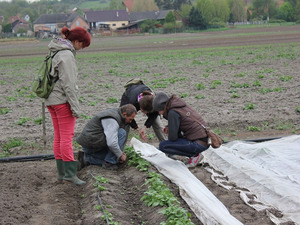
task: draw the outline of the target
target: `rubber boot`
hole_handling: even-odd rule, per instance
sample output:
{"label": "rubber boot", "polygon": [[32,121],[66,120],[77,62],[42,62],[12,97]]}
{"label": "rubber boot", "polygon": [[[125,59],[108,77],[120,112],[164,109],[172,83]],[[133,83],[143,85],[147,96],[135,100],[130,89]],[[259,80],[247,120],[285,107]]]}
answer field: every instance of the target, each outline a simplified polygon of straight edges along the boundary
{"label": "rubber boot", "polygon": [[58,175],[57,179],[59,180],[57,181],[63,181],[65,174],[64,165],[62,160],[60,159],[58,160],[56,160],[57,169]]}
{"label": "rubber boot", "polygon": [[77,185],[82,185],[86,183],[86,182],[79,179],[76,174],[77,170],[77,166],[78,162],[76,161],[65,161],[63,162],[65,171],[65,175],[63,179],[66,181],[71,182]]}

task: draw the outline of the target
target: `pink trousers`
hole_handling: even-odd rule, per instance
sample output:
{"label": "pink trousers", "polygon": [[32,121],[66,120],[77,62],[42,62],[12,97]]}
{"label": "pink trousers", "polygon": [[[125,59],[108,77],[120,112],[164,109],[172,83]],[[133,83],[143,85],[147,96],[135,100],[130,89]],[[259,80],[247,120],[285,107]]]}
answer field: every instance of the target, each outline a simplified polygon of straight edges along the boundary
{"label": "pink trousers", "polygon": [[72,142],[74,136],[74,132],[76,119],[72,114],[72,112],[69,103],[64,104],[48,106],[47,107],[51,115],[52,120],[54,129],[54,133],[53,150],[55,158],[56,159],[61,159],[64,161],[75,161],[74,156]]}

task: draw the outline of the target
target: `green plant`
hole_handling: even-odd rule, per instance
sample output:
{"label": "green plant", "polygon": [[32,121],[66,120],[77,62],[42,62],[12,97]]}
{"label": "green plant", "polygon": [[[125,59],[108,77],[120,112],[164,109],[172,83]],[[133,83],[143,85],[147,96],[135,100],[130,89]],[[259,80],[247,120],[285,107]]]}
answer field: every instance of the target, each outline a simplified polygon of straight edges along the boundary
{"label": "green plant", "polygon": [[244,72],[240,72],[242,73],[235,74],[234,77],[245,77],[246,73]]}
{"label": "green plant", "polygon": [[133,165],[137,167],[140,171],[148,171],[148,169],[151,165],[150,163],[145,160],[141,158],[140,154],[136,153],[132,147],[126,146],[124,150],[125,154],[126,153],[128,160],[128,165]]}
{"label": "green plant", "polygon": [[[111,213],[106,210],[104,210],[104,212],[106,215],[105,217],[104,215],[100,217],[102,218],[100,219],[106,220],[106,216],[107,216],[107,217],[109,224],[110,225],[120,225],[120,224],[119,222],[115,222],[113,217],[112,214],[113,213]],[[99,209],[98,207],[97,210],[100,210],[101,208]]]}
{"label": "green plant", "polygon": [[31,118],[27,117],[21,117],[17,123],[18,125],[22,125],[31,120]]}
{"label": "green plant", "polygon": [[260,81],[258,80],[257,80],[253,82],[253,86],[256,86],[257,87],[262,85]]}
{"label": "green plant", "polygon": [[195,98],[198,99],[204,99],[205,97],[206,96],[202,95],[198,94],[200,95],[196,95]]}
{"label": "green plant", "polygon": [[231,97],[232,98],[240,98],[239,94],[237,93],[233,93]]}
{"label": "green plant", "polygon": [[199,83],[195,84],[195,85],[198,90],[204,90],[206,88],[204,84],[202,83]]}
{"label": "green plant", "polygon": [[84,119],[91,119],[93,117],[83,114],[79,115]]}
{"label": "green plant", "polygon": [[99,191],[107,190],[106,189],[106,187],[102,186],[101,183],[107,183],[108,181],[108,179],[100,176],[99,174],[96,178],[95,176],[94,178],[96,181],[96,183],[94,183],[94,187],[97,187]]}
{"label": "green plant", "polygon": [[296,107],[296,112],[299,113],[300,113],[300,106]]}
{"label": "green plant", "polygon": [[147,190],[142,197],[141,200],[144,201],[147,206],[166,206],[170,205],[174,203],[178,203],[178,201],[176,198],[169,189],[163,182],[160,178],[161,176],[162,175],[152,172],[148,173],[148,178],[144,185],[149,185]]}
{"label": "green plant", "polygon": [[193,225],[194,223],[190,221],[191,214],[186,210],[176,205],[171,204],[166,208],[165,208],[159,212],[167,217],[167,221],[165,222],[160,223],[160,225],[180,225],[178,224],[187,225]]}
{"label": "green plant", "polygon": [[291,76],[280,76],[280,80],[284,82],[291,80],[293,77]]}
{"label": "green plant", "polygon": [[43,120],[42,117],[37,117],[39,118],[34,119],[34,123],[38,125],[41,125]]}
{"label": "green plant", "polygon": [[108,97],[106,101],[106,103],[110,103],[111,104],[119,102],[118,101],[118,99],[113,97]]}
{"label": "green plant", "polygon": [[0,157],[5,157],[11,154],[10,149],[21,146],[25,145],[24,144],[22,140],[23,139],[17,138],[11,138],[9,139],[4,143],[2,147],[3,153],[0,154]]}
{"label": "green plant", "polygon": [[88,106],[94,106],[100,101],[95,100],[95,101],[90,102],[89,101]]}
{"label": "green plant", "polygon": [[247,103],[244,108],[244,110],[253,110],[255,107],[256,106],[252,103]]}
{"label": "green plant", "polygon": [[189,94],[187,93],[183,93],[179,96],[182,98],[186,98]]}
{"label": "green plant", "polygon": [[12,111],[10,108],[0,108],[0,115],[3,115],[8,113]]}
{"label": "green plant", "polygon": [[249,126],[248,129],[250,131],[261,131],[261,128],[259,127],[253,126]]}
{"label": "green plant", "polygon": [[215,89],[217,86],[222,84],[222,81],[218,80],[213,80],[211,83],[210,87],[211,89]]}

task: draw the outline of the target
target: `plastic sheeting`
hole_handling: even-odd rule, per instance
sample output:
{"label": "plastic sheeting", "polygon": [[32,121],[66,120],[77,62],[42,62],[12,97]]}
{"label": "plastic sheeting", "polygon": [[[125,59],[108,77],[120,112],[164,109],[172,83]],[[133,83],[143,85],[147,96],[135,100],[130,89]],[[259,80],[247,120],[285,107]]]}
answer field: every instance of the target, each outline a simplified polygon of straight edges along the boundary
{"label": "plastic sheeting", "polygon": [[148,161],[153,165],[163,174],[179,187],[181,196],[187,203],[199,219],[203,224],[212,225],[220,224],[225,225],[241,225],[242,223],[232,216],[224,205],[194,176],[182,162],[173,160],[168,157],[162,152],[157,149],[153,146],[146,143],[143,143],[133,137],[131,140],[131,144],[134,148],[136,152],[140,153],[143,158]]}
{"label": "plastic sheeting", "polygon": [[[228,178],[228,183],[233,182],[240,188],[245,188],[250,191],[239,190],[241,194],[241,198],[249,205],[258,210],[271,208],[279,210],[283,215],[283,217],[277,217],[271,213],[272,209],[268,211],[271,220],[276,224],[288,221],[292,221],[299,225],[300,221],[300,135],[295,135],[261,143],[251,143],[239,141],[234,141],[227,144],[218,149],[209,149],[203,153],[205,162],[209,163],[215,170],[220,171]],[[212,177],[216,177],[216,182],[226,188],[231,187],[223,183],[224,180],[218,178],[212,174]],[[255,204],[250,201],[248,196],[255,194]]]}

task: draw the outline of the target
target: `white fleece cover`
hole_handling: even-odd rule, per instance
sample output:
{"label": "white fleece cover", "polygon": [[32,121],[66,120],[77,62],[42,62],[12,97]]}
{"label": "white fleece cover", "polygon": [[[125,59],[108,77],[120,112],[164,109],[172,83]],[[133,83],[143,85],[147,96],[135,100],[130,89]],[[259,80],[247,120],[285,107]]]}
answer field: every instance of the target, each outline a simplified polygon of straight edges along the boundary
{"label": "white fleece cover", "polygon": [[135,138],[131,138],[131,144],[137,153],[141,153],[142,158],[148,161],[158,169],[162,174],[168,178],[179,187],[180,193],[182,197],[187,203],[201,222],[208,225],[215,225],[219,224],[226,225],[241,225],[242,223],[232,216],[222,202],[217,199],[189,170],[184,163],[169,158],[162,152],[157,149],[153,146],[146,143],[141,142]]}
{"label": "white fleece cover", "polygon": [[[238,187],[248,189],[249,192],[240,190],[241,198],[249,205],[258,210],[270,208],[274,208],[278,210],[283,214],[283,218],[278,218],[269,212],[268,213],[272,221],[276,224],[287,221],[292,221],[299,225],[300,221],[300,135],[294,135],[274,140],[258,143],[254,143],[238,141],[231,142],[217,149],[209,149],[203,153],[205,162],[209,163],[215,170],[220,171],[229,179],[227,183],[234,182]],[[259,202],[264,204],[251,204],[246,194],[254,194],[256,197],[255,201]],[[230,185],[224,184],[224,180],[218,178],[219,174],[215,178],[213,170],[212,172],[216,182],[221,185],[223,184],[225,188],[231,188]]]}

